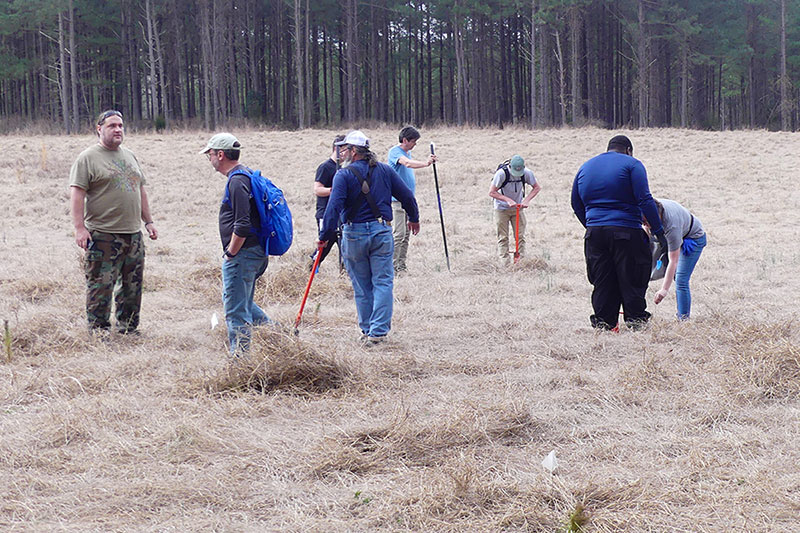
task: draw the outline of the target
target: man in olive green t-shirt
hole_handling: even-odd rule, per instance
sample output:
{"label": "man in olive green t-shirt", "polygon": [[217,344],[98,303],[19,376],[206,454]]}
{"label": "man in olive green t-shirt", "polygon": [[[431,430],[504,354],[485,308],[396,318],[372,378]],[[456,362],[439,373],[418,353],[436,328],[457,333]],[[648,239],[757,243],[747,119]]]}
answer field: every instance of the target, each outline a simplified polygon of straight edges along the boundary
{"label": "man in olive green t-shirt", "polygon": [[112,293],[118,279],[119,286],[113,295],[118,332],[122,334],[137,333],[141,301],[145,251],[140,229],[142,221],[150,239],[157,240],[158,234],[151,216],[145,186],[145,177],[132,151],[120,146],[123,142],[124,126],[122,115],[119,111],[110,110],[99,114],[96,129],[99,141],[81,153],[72,166],[70,173],[70,212],[75,231],[75,243],[85,251],[84,267],[87,284],[86,311],[90,331],[109,330]]}

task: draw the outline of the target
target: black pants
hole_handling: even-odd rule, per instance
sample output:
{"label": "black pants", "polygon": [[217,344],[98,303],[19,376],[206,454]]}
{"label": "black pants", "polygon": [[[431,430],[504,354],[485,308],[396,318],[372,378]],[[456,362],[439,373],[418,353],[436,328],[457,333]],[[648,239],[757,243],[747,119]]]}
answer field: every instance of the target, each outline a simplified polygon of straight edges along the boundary
{"label": "black pants", "polygon": [[588,280],[593,285],[592,302],[594,313],[590,318],[593,327],[611,329],[617,326],[620,306],[623,308],[625,322],[632,327],[640,326],[650,318],[650,314],[646,310],[645,296],[651,271],[651,257],[648,238],[645,232],[641,229],[611,226],[595,226],[587,228],[584,244]]}

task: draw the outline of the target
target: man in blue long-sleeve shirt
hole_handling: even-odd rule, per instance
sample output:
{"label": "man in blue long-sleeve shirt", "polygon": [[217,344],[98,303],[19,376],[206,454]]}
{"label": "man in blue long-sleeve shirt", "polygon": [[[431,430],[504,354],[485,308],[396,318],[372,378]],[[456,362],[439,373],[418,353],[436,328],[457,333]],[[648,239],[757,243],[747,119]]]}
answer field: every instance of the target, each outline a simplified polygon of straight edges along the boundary
{"label": "man in blue long-sleeve shirt", "polygon": [[582,165],[574,180],[571,199],[573,211],[585,228],[584,249],[589,282],[593,285],[592,302],[594,313],[589,317],[593,328],[612,329],[617,327],[620,304],[623,308],[625,323],[634,329],[642,326],[652,316],[646,310],[645,295],[651,271],[651,256],[648,237],[642,228],[642,215],[656,223],[650,225],[655,236],[666,245],[664,234],[656,206],[650,193],[645,167],[640,161],[632,157],[633,151],[632,143],[626,136],[618,135],[609,140],[607,152],[594,157]]}
{"label": "man in blue long-sleeve shirt", "polygon": [[344,140],[339,142],[340,156],[344,161],[344,167],[335,174],[330,195],[319,234],[318,247],[333,238],[340,218],[344,224],[341,244],[345,265],[353,285],[359,325],[363,340],[373,344],[382,342],[390,330],[393,305],[393,283],[394,273],[392,261],[394,247],[391,226],[393,215],[391,202],[393,197],[397,198],[408,216],[408,228],[415,236],[419,231],[419,213],[414,195],[392,168],[378,161],[369,148],[369,141],[361,131],[356,130],[348,133]]}

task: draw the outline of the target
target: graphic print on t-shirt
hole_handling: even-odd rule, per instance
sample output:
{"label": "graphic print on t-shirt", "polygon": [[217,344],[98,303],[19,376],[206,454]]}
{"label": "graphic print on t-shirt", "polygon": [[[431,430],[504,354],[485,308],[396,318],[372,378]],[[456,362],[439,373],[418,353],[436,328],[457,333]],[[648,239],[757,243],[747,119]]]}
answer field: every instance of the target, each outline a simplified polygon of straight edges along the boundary
{"label": "graphic print on t-shirt", "polygon": [[138,166],[129,164],[128,162],[122,159],[114,159],[112,163],[108,168],[108,176],[115,189],[122,190],[126,192],[134,192],[137,186],[141,180],[141,176],[138,169]]}

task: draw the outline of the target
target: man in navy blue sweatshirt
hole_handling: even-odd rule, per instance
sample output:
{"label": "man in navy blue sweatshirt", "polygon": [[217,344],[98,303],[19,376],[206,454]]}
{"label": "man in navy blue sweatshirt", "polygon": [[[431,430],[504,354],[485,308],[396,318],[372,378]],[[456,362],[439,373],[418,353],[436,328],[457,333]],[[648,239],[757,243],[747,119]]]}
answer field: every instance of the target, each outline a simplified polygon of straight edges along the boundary
{"label": "man in navy blue sweatshirt", "polygon": [[651,195],[644,165],[633,157],[633,145],[625,135],[617,135],[609,141],[607,152],[594,157],[583,164],[576,175],[573,185],[571,199],[573,211],[585,228],[584,247],[588,280],[593,285],[592,304],[594,312],[589,318],[593,327],[603,329],[613,329],[617,327],[620,305],[623,309],[625,323],[636,330],[644,325],[651,316],[646,310],[645,295],[651,272],[651,256],[648,237],[642,227],[642,215],[656,223],[650,224],[654,235],[666,247],[666,241],[655,203]]}
{"label": "man in navy blue sweatshirt", "polygon": [[334,238],[340,217],[343,223],[341,246],[346,268],[353,285],[359,325],[363,341],[373,344],[381,343],[389,332],[393,308],[393,271],[392,196],[398,199],[406,213],[408,230],[415,235],[419,232],[419,212],[413,193],[390,166],[379,162],[369,147],[369,141],[360,130],[349,132],[343,141],[337,142],[345,165],[334,176],[330,195],[319,234],[319,246]]}

